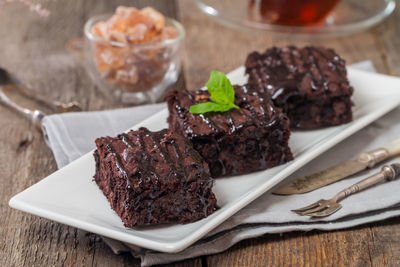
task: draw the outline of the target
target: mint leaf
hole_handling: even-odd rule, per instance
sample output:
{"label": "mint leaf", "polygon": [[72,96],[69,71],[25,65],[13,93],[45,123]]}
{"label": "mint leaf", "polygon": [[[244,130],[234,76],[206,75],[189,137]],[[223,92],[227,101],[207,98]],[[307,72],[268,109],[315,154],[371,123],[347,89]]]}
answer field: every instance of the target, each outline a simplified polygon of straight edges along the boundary
{"label": "mint leaf", "polygon": [[189,112],[193,114],[203,114],[209,112],[224,112],[229,110],[233,108],[238,109],[240,108],[234,104],[235,97],[235,93],[233,87],[231,83],[224,73],[216,71],[212,71],[210,74],[210,78],[206,85],[207,89],[210,94],[210,99],[215,102],[207,102],[194,105],[190,106]]}
{"label": "mint leaf", "polygon": [[230,110],[232,108],[230,105],[226,104],[222,104],[210,102],[206,102],[202,103],[190,106],[189,112],[193,114],[203,114],[209,112],[222,112]]}
{"label": "mint leaf", "polygon": [[229,80],[225,75],[224,73],[216,71],[212,71],[210,75],[210,79],[209,80],[206,84],[207,89],[211,96],[210,99],[215,102],[220,103],[226,104],[233,103],[234,101],[234,90],[232,85]]}

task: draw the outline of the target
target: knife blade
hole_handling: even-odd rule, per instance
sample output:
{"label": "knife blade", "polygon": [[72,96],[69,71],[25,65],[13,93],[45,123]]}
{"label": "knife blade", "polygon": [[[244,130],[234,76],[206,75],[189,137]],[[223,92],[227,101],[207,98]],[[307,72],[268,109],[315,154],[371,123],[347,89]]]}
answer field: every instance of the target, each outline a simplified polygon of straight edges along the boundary
{"label": "knife blade", "polygon": [[342,163],[316,173],[296,179],[288,183],[283,185],[273,192],[273,194],[285,195],[298,194],[309,192],[316,189],[335,182],[345,178],[351,175],[359,172],[367,168],[366,164],[361,163],[357,160],[353,160],[346,162]]}
{"label": "knife blade", "polygon": [[382,148],[376,149],[372,151],[362,153],[354,160],[343,162],[321,171],[299,178],[293,180],[279,187],[271,193],[281,195],[286,195],[306,193],[343,179],[368,168],[372,168],[377,164],[389,158],[400,154],[400,139],[399,139]]}

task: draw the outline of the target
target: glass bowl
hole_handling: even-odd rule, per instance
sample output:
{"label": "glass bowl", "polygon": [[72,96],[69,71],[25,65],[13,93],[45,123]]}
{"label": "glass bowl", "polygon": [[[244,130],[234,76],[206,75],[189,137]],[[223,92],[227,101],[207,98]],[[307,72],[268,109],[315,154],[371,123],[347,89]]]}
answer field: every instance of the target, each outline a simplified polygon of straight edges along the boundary
{"label": "glass bowl", "polygon": [[181,47],[185,34],[183,26],[178,22],[170,18],[166,18],[166,26],[171,26],[175,27],[178,33],[177,38],[164,40],[158,43],[133,44],[129,44],[106,40],[98,36],[94,36],[91,32],[92,26],[100,21],[105,21],[111,17],[111,15],[101,15],[90,18],[86,23],[84,27],[85,38],[84,49],[85,66],[94,82],[105,94],[110,96],[119,103],[136,105],[157,102],[168,88],[176,82],[179,76],[181,67]]}
{"label": "glass bowl", "polygon": [[[334,7],[322,20],[317,23],[304,26],[292,26],[268,22],[260,13],[261,0],[221,0],[217,1],[211,0],[193,0],[204,13],[214,18],[219,22],[230,27],[248,32],[262,33],[268,33],[285,37],[292,37],[296,38],[301,37],[330,37],[347,35],[361,31],[378,24],[392,13],[396,5],[395,0],[340,0]],[[269,1],[275,4],[280,1]],[[292,5],[287,5],[288,9]],[[321,0],[322,3],[326,0]]]}

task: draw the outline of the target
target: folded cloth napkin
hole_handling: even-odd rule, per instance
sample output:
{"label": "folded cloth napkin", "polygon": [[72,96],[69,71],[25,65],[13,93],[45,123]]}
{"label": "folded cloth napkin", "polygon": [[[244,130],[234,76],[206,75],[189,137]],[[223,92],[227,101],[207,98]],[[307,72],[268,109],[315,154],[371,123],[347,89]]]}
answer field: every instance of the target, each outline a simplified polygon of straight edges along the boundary
{"label": "folded cloth napkin", "polygon": [[[300,195],[280,196],[274,195],[268,192],[237,213],[211,232],[204,238],[181,252],[173,254],[163,253],[153,251],[106,238],[103,240],[117,253],[129,251],[136,257],[140,257],[142,261],[142,266],[167,263],[203,255],[207,255],[223,251],[241,240],[256,237],[268,233],[280,233],[292,231],[306,231],[314,229],[329,230],[346,228],[362,224],[381,220],[400,215],[400,198],[397,194],[400,190],[400,179],[379,185],[341,201],[343,208],[336,213],[328,217],[319,219],[312,219],[294,214],[290,210],[308,205],[322,198],[329,198],[341,190],[353,184],[371,174],[377,172],[379,168],[374,169],[319,189],[309,193]],[[60,168],[94,148],[94,139],[99,136],[116,135],[161,109],[165,108],[165,104],[157,104],[116,110],[95,112],[86,112],[51,115],[44,118],[43,129],[47,143],[53,152],[59,168]],[[400,107],[342,142],[305,166],[289,177],[286,181],[326,168],[341,161],[353,158],[359,153],[380,147],[395,139],[400,138]],[[352,66],[354,68],[375,71],[370,61],[366,61]]]}

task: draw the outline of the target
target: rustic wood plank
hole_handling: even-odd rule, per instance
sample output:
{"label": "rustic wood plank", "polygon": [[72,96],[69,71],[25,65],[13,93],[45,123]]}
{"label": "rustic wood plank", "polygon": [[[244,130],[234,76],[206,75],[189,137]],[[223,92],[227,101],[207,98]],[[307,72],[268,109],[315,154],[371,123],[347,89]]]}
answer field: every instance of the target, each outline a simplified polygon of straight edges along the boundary
{"label": "rustic wood plank", "polygon": [[310,233],[292,233],[280,235],[268,235],[255,239],[243,241],[239,243],[232,248],[222,254],[208,257],[208,266],[350,266],[370,266],[370,258],[368,254],[368,241],[370,233],[361,229],[348,230],[348,234],[343,234],[347,231],[322,232],[314,231]]}
{"label": "rustic wood plank", "polygon": [[[115,255],[96,235],[8,208],[8,201],[12,196],[40,180],[56,170],[56,165],[50,150],[46,146],[40,133],[24,119],[10,109],[0,105],[0,223],[0,266],[139,266],[140,262],[129,254]],[[4,37],[0,45],[0,64],[31,85],[33,89],[52,98],[64,101],[78,99],[86,110],[94,110],[116,106],[105,96],[100,94],[87,76],[79,61],[65,49],[66,42],[72,38],[81,36],[84,22],[94,14],[112,12],[119,4],[143,6],[152,5],[169,16],[176,17],[175,1],[62,1],[45,1],[43,5],[52,12],[48,19],[41,18],[19,3],[5,5],[0,7],[0,16],[2,20],[0,27],[0,35]],[[171,266],[201,266],[201,259],[195,259]],[[23,103],[33,107],[32,103],[26,101]]]}
{"label": "rustic wood plank", "polygon": [[371,237],[373,242],[371,246],[369,246],[369,252],[373,267],[374,266],[400,266],[400,226],[399,228],[400,221],[399,217],[381,222],[371,224],[370,227]]}
{"label": "rustic wood plank", "polygon": [[324,232],[320,231],[286,233],[282,235],[265,235],[259,238],[243,241],[226,251],[220,254],[208,257],[208,266],[399,266],[400,262],[399,225],[400,219],[396,218],[383,222],[375,223],[371,230],[367,225],[339,231]]}

